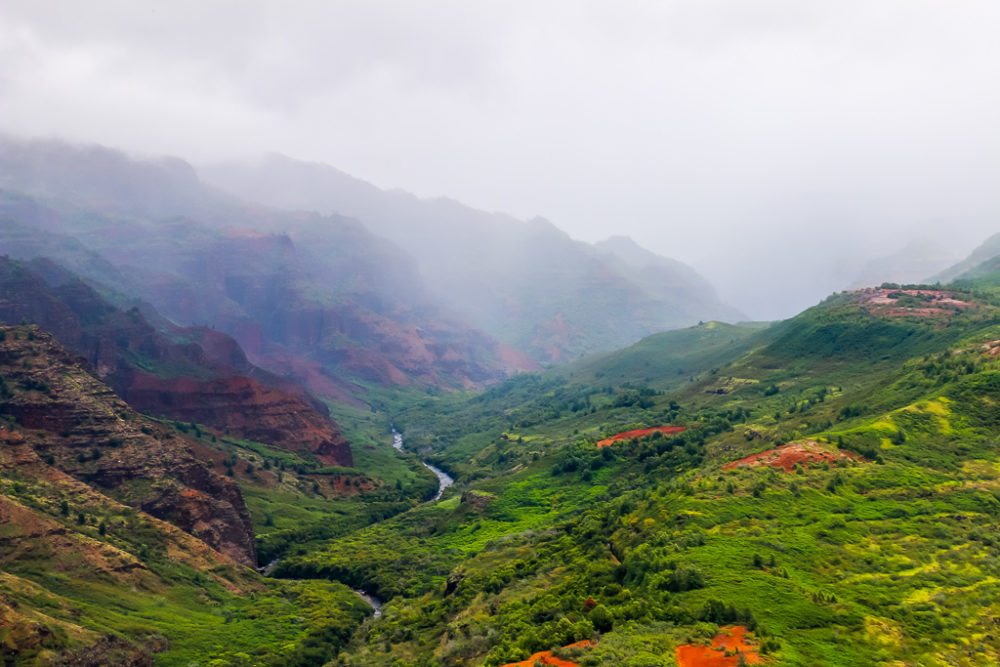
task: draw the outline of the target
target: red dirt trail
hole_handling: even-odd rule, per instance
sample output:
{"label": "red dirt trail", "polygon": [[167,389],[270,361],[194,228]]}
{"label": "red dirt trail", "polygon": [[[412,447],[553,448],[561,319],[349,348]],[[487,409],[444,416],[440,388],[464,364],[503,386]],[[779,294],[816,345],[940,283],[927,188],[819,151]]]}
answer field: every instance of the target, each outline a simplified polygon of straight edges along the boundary
{"label": "red dirt trail", "polygon": [[601,448],[611,445],[616,442],[649,435],[655,432],[659,432],[665,435],[673,435],[685,431],[687,427],[681,426],[662,426],[652,428],[642,429],[638,429],[620,433],[599,441],[596,447]]}
{"label": "red dirt trail", "polygon": [[774,468],[781,468],[786,472],[791,472],[797,464],[828,462],[832,463],[838,460],[852,460],[862,462],[866,460],[852,452],[827,449],[822,447],[812,440],[789,443],[776,448],[757,453],[729,463],[723,466],[723,470],[730,470],[740,467],[753,467],[765,465]]}
{"label": "red dirt trail", "polygon": [[[739,660],[739,656],[736,651],[742,654],[747,664],[758,664],[763,662],[754,647],[747,643],[745,636],[747,631],[742,625],[722,628],[720,633],[713,638],[711,646],[697,645],[682,645],[676,647],[677,662],[682,667],[737,667]],[[725,655],[732,651],[734,655]]]}
{"label": "red dirt trail", "polygon": [[[578,663],[563,659],[553,656],[552,651],[544,651],[533,654],[529,659],[524,661],[509,663],[501,667],[533,667],[536,661],[540,661],[544,665],[555,667],[579,667]],[[594,642],[590,640],[584,640],[569,645],[563,648],[584,647],[590,647],[594,645]]]}

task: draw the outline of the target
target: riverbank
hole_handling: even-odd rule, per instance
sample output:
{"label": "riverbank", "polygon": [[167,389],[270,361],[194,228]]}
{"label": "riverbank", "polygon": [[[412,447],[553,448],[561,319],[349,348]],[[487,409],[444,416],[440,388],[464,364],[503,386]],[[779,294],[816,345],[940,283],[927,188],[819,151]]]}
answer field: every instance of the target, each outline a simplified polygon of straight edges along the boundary
{"label": "riverbank", "polygon": [[[438,491],[432,500],[435,501],[440,499],[445,489],[454,484],[454,479],[447,473],[433,465],[421,460],[421,464],[435,474],[439,481]],[[396,450],[401,452],[405,451],[402,434],[397,431],[393,428],[392,432],[393,440],[393,446]]]}

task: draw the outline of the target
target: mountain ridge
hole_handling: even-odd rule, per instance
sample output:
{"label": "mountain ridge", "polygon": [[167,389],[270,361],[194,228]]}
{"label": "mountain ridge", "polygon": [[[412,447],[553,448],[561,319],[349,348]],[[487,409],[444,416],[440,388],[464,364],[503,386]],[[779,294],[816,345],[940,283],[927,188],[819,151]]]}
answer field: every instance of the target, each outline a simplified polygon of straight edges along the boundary
{"label": "mountain ridge", "polygon": [[[564,362],[586,352],[616,348],[653,332],[710,319],[740,318],[735,310],[719,303],[713,289],[689,267],[662,258],[660,279],[667,275],[672,290],[637,285],[634,273],[610,266],[593,246],[573,239],[542,217],[522,222],[506,214],[482,212],[449,199],[424,199],[399,191],[385,191],[327,165],[301,162],[273,154],[252,163],[200,168],[208,181],[231,193],[270,205],[293,209],[341,213],[358,219],[379,234],[412,252],[431,291],[446,305],[505,342],[530,353],[541,361]],[[589,325],[595,309],[587,306],[589,300],[600,302],[608,332],[599,332]],[[555,335],[565,326],[562,338],[555,346],[540,344],[539,336]]]}
{"label": "mountain ridge", "polygon": [[929,278],[926,282],[950,282],[957,279],[978,277],[975,272],[986,263],[1000,255],[1000,232],[986,239],[970,253],[968,257],[939,273]]}
{"label": "mountain ridge", "polygon": [[[133,191],[125,179],[126,201],[103,210],[89,208],[95,197],[77,191],[97,177],[64,183],[62,159],[84,169],[88,155],[60,145],[53,155],[28,149],[0,151],[0,186],[31,186],[40,200],[27,193],[4,192],[5,247],[18,257],[50,256],[99,283],[114,285],[151,303],[168,317],[183,324],[213,324],[236,338],[257,364],[279,374],[291,374],[334,399],[364,402],[365,384],[429,384],[444,387],[467,387],[491,382],[537,364],[451,317],[428,299],[405,254],[348,218],[305,216],[234,203],[186,174],[180,184],[194,190],[163,211],[156,196],[144,203],[164,170],[155,166],[140,173]],[[116,153],[111,177],[137,163]],[[32,174],[30,180],[16,177],[21,171]],[[186,215],[204,215],[205,222]]]}

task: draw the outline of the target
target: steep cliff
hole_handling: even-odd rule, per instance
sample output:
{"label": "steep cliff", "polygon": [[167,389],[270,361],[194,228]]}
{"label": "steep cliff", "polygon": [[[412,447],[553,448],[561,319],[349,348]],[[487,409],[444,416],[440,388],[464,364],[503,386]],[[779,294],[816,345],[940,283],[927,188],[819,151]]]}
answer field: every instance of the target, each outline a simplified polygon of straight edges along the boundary
{"label": "steep cliff", "polygon": [[110,497],[177,526],[233,560],[251,567],[257,563],[250,517],[238,487],[230,480],[212,471],[196,458],[185,441],[165,428],[134,411],[109,388],[97,379],[85,361],[68,352],[49,335],[36,327],[16,327],[0,326],[0,417],[26,433],[25,442],[49,468],[64,473]]}
{"label": "steep cliff", "polygon": [[251,364],[237,342],[223,333],[203,327],[175,327],[147,306],[123,311],[110,304],[85,283],[49,260],[36,260],[26,264],[0,257],[0,321],[38,323],[66,346],[87,359],[99,376],[136,409],[182,421],[196,422],[226,430],[247,439],[268,443],[300,453],[314,455],[326,464],[350,466],[353,461],[349,445],[327,415],[325,406],[297,385]]}
{"label": "steep cliff", "polygon": [[328,465],[353,466],[353,459],[350,447],[346,440],[332,424],[299,398],[264,385],[247,377],[233,377],[204,381],[186,377],[165,379],[143,372],[135,372],[122,393],[128,403],[137,409],[166,414],[175,419],[209,425],[230,431],[251,440],[277,445],[300,454],[313,455],[323,463]]}

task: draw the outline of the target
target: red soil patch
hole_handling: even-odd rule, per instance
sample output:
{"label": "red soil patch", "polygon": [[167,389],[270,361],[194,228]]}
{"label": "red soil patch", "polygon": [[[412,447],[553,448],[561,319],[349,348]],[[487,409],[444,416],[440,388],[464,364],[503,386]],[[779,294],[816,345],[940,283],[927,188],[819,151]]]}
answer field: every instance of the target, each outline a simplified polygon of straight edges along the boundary
{"label": "red soil patch", "polygon": [[[739,655],[734,652],[742,654],[747,664],[757,664],[763,662],[752,646],[748,644],[745,637],[747,630],[742,626],[732,626],[725,628],[712,639],[711,646],[697,645],[681,645],[676,648],[677,661],[680,667],[735,667],[739,661]],[[725,655],[732,651],[734,655]]]}
{"label": "red soil patch", "polygon": [[986,356],[996,357],[1000,356],[1000,340],[996,340],[985,343],[982,347]]}
{"label": "red soil patch", "polygon": [[776,448],[757,453],[729,463],[723,466],[723,470],[731,470],[740,467],[754,467],[764,465],[774,468],[781,468],[787,472],[791,472],[797,464],[831,462],[845,460],[866,461],[852,452],[825,449],[812,440],[808,441],[789,443]]}
{"label": "red soil patch", "polygon": [[597,443],[598,448],[609,446],[618,441],[647,436],[655,432],[659,432],[665,435],[673,435],[685,431],[687,427],[681,426],[662,426],[653,428],[630,430],[632,431],[623,432],[602,440]]}
{"label": "red soil patch", "polygon": [[[867,308],[871,314],[886,317],[898,317],[911,316],[928,318],[950,316],[963,309],[978,307],[978,304],[957,299],[952,292],[940,290],[865,288],[857,292],[861,305]],[[921,306],[900,306],[898,295],[904,295],[920,298]]]}
{"label": "red soil patch", "polygon": [[[577,663],[553,656],[552,651],[544,651],[533,654],[529,659],[524,661],[509,663],[501,667],[533,667],[536,661],[540,661],[542,665],[547,665],[555,667],[579,667]],[[584,640],[567,646],[564,648],[583,647],[590,647],[594,645],[594,642],[590,640]]]}

